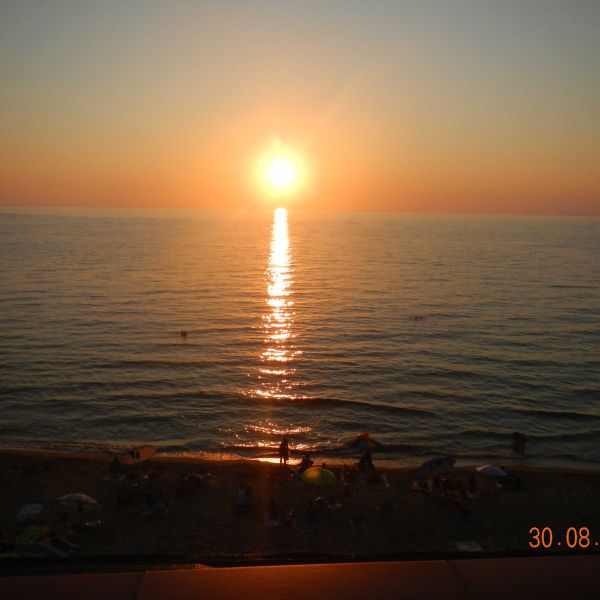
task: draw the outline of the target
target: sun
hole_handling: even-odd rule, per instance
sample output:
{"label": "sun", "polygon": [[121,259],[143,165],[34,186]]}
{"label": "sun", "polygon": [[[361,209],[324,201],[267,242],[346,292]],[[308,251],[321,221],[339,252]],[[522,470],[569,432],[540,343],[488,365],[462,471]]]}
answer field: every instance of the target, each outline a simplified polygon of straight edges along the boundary
{"label": "sun", "polygon": [[301,153],[292,147],[285,145],[280,140],[275,140],[265,152],[259,155],[256,172],[257,182],[261,191],[265,198],[277,199],[297,197],[300,190],[305,188],[307,183],[307,172],[306,163]]}
{"label": "sun", "polygon": [[296,169],[293,163],[288,159],[284,157],[277,157],[271,161],[267,168],[267,179],[272,186],[278,190],[284,190],[293,185],[297,175]]}

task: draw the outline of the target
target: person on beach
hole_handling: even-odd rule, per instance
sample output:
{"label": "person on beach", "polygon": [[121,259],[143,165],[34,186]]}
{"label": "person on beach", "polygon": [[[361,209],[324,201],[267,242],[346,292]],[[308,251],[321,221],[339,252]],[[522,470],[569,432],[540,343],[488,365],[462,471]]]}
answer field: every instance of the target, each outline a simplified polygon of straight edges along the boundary
{"label": "person on beach", "polygon": [[115,456],[113,459],[109,468],[109,478],[112,479],[118,479],[120,476],[120,470],[121,472],[120,464],[118,459],[119,458]]}
{"label": "person on beach", "polygon": [[161,490],[158,494],[157,498],[150,507],[146,508],[141,514],[142,517],[162,517],[166,516],[170,507],[171,503],[169,500],[166,500],[162,491]]}
{"label": "person on beach", "polygon": [[252,501],[252,492],[250,486],[242,484],[238,490],[236,500],[236,512],[239,514],[246,514],[250,510]]}
{"label": "person on beach", "polygon": [[475,499],[479,497],[479,488],[477,480],[474,473],[470,473],[468,486],[466,492],[467,496],[471,499]]}
{"label": "person on beach", "polygon": [[326,506],[328,510],[332,512],[336,512],[338,510],[342,507],[342,504],[338,501],[337,497],[332,495],[328,498]]}
{"label": "person on beach", "polygon": [[358,468],[362,470],[368,469],[372,469],[374,467],[372,457],[371,451],[367,448],[365,451],[358,464]]}
{"label": "person on beach", "polygon": [[313,462],[310,458],[308,454],[305,454],[300,463],[298,467],[298,475],[300,475],[309,468],[313,466]]}
{"label": "person on beach", "polygon": [[237,493],[236,500],[236,509],[241,512],[245,509],[247,500],[246,497],[246,486],[242,484],[239,488]]}
{"label": "person on beach", "polygon": [[298,529],[305,531],[310,531],[315,529],[318,523],[318,515],[317,504],[314,499],[310,499],[304,510],[303,514],[297,524]]}
{"label": "person on beach", "polygon": [[279,460],[280,464],[284,463],[286,466],[289,459],[289,445],[287,437],[284,436],[281,443],[279,447]]}
{"label": "person on beach", "polygon": [[182,496],[192,496],[195,492],[195,485],[190,477],[183,477],[176,483],[175,490],[177,495]]}
{"label": "person on beach", "polygon": [[270,502],[267,510],[265,514],[265,527],[277,527],[281,526],[282,522],[282,511],[274,498]]}

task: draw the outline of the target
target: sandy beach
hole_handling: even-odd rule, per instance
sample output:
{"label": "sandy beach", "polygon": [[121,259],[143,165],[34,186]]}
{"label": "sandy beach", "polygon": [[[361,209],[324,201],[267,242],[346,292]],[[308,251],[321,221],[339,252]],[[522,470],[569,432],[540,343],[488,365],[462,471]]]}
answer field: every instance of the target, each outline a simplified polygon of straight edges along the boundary
{"label": "sandy beach", "polygon": [[[67,455],[22,451],[0,452],[0,526],[3,556],[46,556],[63,559],[108,555],[166,555],[175,560],[202,562],[211,558],[254,558],[293,555],[326,555],[358,558],[403,554],[453,553],[466,548],[488,552],[549,552],[529,548],[531,527],[550,527],[562,540],[567,527],[588,527],[593,544],[587,550],[596,550],[594,540],[600,539],[600,473],[513,468],[524,484],[519,492],[499,487],[493,479],[479,477],[479,496],[462,504],[410,489],[417,469],[381,469],[390,486],[340,482],[341,466],[327,465],[339,478],[332,486],[311,486],[294,477],[291,471],[275,464],[252,461],[226,461],[212,462],[188,459],[157,458],[121,469],[119,481],[106,480],[111,465],[110,456],[82,458]],[[76,492],[88,494],[101,504],[80,512],[77,506],[65,507],[56,502],[57,497]],[[265,527],[264,515],[273,497],[290,517],[287,524],[277,527]],[[240,514],[235,505],[237,492],[241,484],[251,485],[254,500],[250,509]],[[16,517],[25,503],[43,504],[40,514],[33,518],[21,520]],[[451,470],[451,480],[468,482],[470,472],[458,466]],[[190,472],[203,476],[206,482],[181,483]],[[60,541],[57,553],[44,542],[53,534]],[[157,501],[168,507],[165,514],[152,514]],[[308,503],[316,499],[309,524],[306,519]]]}

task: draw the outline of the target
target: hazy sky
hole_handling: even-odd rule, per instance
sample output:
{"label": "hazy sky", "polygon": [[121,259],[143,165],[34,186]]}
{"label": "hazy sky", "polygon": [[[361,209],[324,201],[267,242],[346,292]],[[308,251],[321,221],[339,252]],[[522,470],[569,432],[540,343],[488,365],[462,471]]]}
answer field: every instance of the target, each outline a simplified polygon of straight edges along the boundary
{"label": "hazy sky", "polygon": [[258,158],[277,139],[304,156],[310,177],[293,202],[308,208],[454,212],[600,213],[600,2],[589,0],[554,0],[324,1],[109,1],[37,2],[1,0],[0,11],[0,203],[7,205],[56,205],[230,207],[262,205],[265,201],[253,176]]}

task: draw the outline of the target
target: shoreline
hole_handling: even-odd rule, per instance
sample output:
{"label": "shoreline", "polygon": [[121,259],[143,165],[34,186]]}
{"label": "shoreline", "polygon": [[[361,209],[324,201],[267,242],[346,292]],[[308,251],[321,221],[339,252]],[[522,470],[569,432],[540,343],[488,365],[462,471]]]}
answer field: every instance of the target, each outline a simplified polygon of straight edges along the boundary
{"label": "shoreline", "polygon": [[[464,457],[455,454],[458,467],[468,469],[478,465],[487,464],[505,465],[518,471],[541,470],[559,472],[592,473],[600,473],[600,463],[528,456],[490,456],[483,455]],[[79,458],[93,460],[110,461],[116,455],[135,446],[132,445],[104,445],[82,442],[66,442],[71,448],[51,448],[43,447],[45,442],[41,442],[40,446],[0,445],[0,454],[19,454],[32,456],[49,457]],[[276,452],[255,456],[247,456],[225,453],[183,450],[179,452],[161,451],[161,446],[156,446],[157,452],[151,460],[169,462],[239,463],[246,464],[260,463],[267,464],[278,464]],[[390,470],[416,470],[426,459],[440,455],[432,453],[421,456],[414,456],[399,458],[380,457],[374,450],[373,457],[379,468]],[[309,453],[318,465],[322,463],[335,467],[352,466],[360,459],[361,452],[357,450],[352,454],[345,456],[322,455],[317,452]],[[299,461],[304,453],[291,450],[290,465]],[[61,442],[47,442],[55,445]]]}

